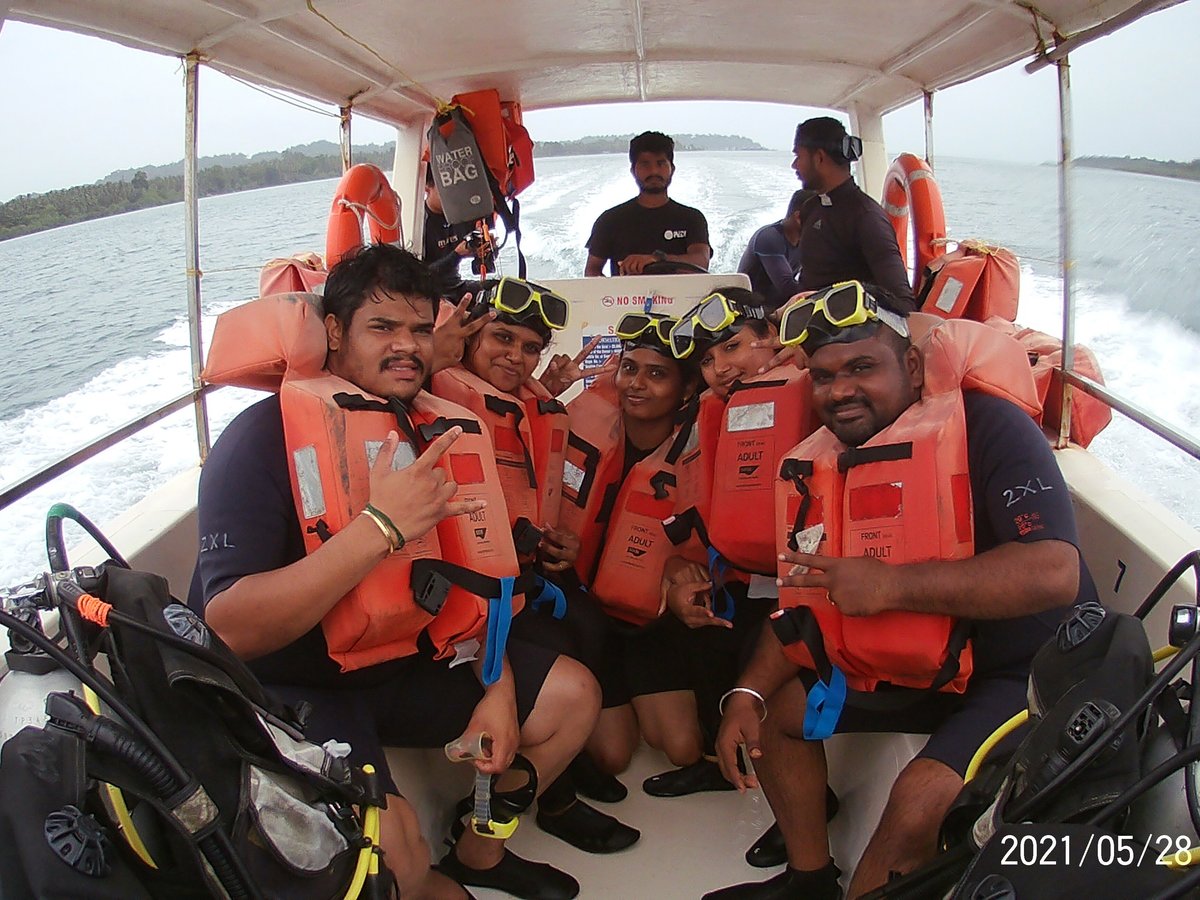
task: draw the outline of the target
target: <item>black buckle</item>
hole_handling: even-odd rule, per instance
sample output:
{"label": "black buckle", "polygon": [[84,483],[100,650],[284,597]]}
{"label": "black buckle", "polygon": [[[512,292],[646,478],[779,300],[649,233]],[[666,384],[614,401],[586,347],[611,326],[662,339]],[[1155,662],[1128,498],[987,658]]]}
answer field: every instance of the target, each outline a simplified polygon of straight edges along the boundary
{"label": "black buckle", "polygon": [[413,584],[414,600],[418,606],[432,616],[436,616],[440,612],[453,586],[451,581],[438,572],[431,570],[420,575],[418,581]]}
{"label": "black buckle", "polygon": [[526,517],[519,517],[512,529],[514,546],[518,554],[524,556],[530,556],[534,554],[540,544],[543,533]]}
{"label": "black buckle", "polygon": [[455,426],[461,427],[464,433],[477,434],[482,434],[479,422],[471,419],[439,417],[432,422],[420,425],[418,431],[423,441],[428,443],[441,436]]}
{"label": "black buckle", "polygon": [[336,803],[326,803],[326,814],[333,824],[338,832],[350,846],[361,848],[364,844],[365,838],[357,816],[350,805],[338,802]]}
{"label": "black buckle", "polygon": [[794,608],[787,608],[771,618],[770,625],[781,645],[788,646],[799,642],[803,639],[801,627],[794,613]]}
{"label": "black buckle", "polygon": [[794,482],[805,477],[811,477],[813,473],[813,464],[811,460],[805,460],[789,458],[782,462],[780,470],[780,476],[781,480],[790,481]]}

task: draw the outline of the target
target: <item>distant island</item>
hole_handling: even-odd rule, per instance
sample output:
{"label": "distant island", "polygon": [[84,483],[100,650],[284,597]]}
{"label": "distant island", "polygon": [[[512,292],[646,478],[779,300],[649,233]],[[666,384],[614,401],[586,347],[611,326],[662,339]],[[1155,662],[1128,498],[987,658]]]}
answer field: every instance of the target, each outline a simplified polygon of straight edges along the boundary
{"label": "distant island", "polygon": [[[158,166],[150,165],[115,171],[95,183],[37,194],[22,195],[0,205],[0,241],[73,223],[183,201],[183,162]],[[251,156],[232,154],[204,157],[198,161],[200,196],[204,197],[265,187],[339,177],[341,173],[340,147],[331,141],[319,141],[282,150],[258,153]],[[605,153],[626,153],[631,135],[588,136],[577,140],[541,142],[535,145],[535,157],[550,157]],[[757,143],[741,136],[684,134],[675,136],[677,150],[765,150]],[[372,163],[390,172],[394,157],[394,143],[360,145],[353,148],[354,162]]]}
{"label": "distant island", "polygon": [[[534,157],[546,157],[614,153],[627,154],[630,139],[635,135],[631,134],[622,135],[590,136],[568,141],[546,141],[535,143]],[[768,149],[743,136],[707,134],[674,134],[673,137],[677,151],[760,151]]]}
{"label": "distant island", "polygon": [[1115,170],[1189,180],[1200,180],[1200,158],[1189,162],[1163,161],[1140,157],[1136,158],[1126,157],[1087,156],[1074,159],[1074,163],[1082,167]]}
{"label": "distant island", "polygon": [[[37,194],[22,195],[0,205],[0,240],[11,238],[69,224],[182,201],[183,197],[182,161],[163,166],[148,166],[114,172],[95,183]],[[277,185],[338,177],[341,173],[340,148],[327,140],[275,152],[262,152],[249,157],[240,154],[206,157],[199,159],[199,192],[202,197]],[[354,147],[354,159],[390,169],[393,159],[393,144]]]}

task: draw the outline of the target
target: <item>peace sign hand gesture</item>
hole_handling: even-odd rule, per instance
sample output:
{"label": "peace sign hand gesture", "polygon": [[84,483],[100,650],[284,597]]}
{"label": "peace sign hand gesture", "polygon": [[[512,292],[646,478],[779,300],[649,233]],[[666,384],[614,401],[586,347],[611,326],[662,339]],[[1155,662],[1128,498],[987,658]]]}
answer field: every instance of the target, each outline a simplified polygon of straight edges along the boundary
{"label": "peace sign hand gesture", "polygon": [[558,396],[580,380],[603,375],[616,370],[618,358],[615,354],[611,356],[599,367],[584,368],[583,364],[587,358],[600,344],[603,336],[597,335],[574,357],[570,357],[565,354],[557,354],[551,358],[539,380],[552,396]]}

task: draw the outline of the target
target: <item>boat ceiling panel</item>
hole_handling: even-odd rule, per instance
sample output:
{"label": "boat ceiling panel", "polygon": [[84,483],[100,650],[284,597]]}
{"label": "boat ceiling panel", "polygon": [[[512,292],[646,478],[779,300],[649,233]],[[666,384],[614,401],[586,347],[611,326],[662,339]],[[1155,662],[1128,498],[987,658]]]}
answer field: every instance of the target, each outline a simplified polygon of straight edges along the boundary
{"label": "boat ceiling panel", "polygon": [[[533,109],[606,102],[696,99],[754,100],[833,108],[885,112],[919,98],[923,89],[938,90],[1033,55],[1053,34],[1070,35],[1135,6],[1136,0],[927,0],[917,3],[889,0],[786,0],[740,4],[725,0],[524,0],[449,8],[428,0],[312,0],[319,16],[302,0],[8,0],[8,18],[107,38],[132,47],[179,56],[198,50],[213,68],[339,106],[352,100],[356,111],[396,125],[427,116],[435,101],[464,90],[491,87]],[[470,7],[474,20],[460,13]]]}

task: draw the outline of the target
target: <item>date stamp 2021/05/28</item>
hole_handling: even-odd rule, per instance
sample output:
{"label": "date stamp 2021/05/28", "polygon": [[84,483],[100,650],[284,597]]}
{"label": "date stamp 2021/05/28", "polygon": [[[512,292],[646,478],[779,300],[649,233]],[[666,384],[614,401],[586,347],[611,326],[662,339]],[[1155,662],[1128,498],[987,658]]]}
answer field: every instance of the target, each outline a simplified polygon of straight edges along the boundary
{"label": "date stamp 2021/05/28", "polygon": [[1085,834],[1056,833],[1052,834],[1004,833],[997,836],[1000,846],[1000,865],[1005,866],[1038,867],[1139,867],[1150,864],[1186,867],[1200,862],[1200,849],[1194,838],[1181,835],[1154,834],[1141,836],[1114,834],[1091,831]]}

